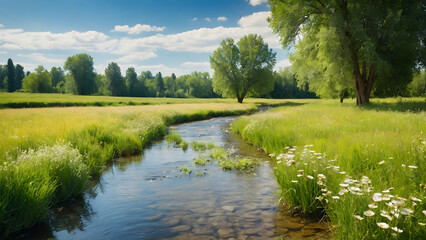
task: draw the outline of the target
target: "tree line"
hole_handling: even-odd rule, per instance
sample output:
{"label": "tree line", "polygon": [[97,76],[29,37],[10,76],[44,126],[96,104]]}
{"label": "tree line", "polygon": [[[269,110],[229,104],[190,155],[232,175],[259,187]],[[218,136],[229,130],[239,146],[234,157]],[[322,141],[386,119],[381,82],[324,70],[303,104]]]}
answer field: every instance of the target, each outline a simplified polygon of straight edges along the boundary
{"label": "tree line", "polygon": [[[109,63],[105,70],[104,74],[97,73],[94,69],[94,62],[92,57],[86,53],[82,53],[67,58],[63,67],[55,66],[49,70],[40,65],[32,72],[25,72],[23,67],[19,64],[14,65],[12,59],[9,58],[6,65],[0,65],[0,91],[12,92],[16,91],[34,93],[58,93],[82,95],[130,96],[131,97],[163,97],[186,98],[194,97],[197,98],[215,98],[223,96],[220,92],[214,91],[212,79],[208,72],[199,72],[195,71],[190,74],[182,75],[178,77],[173,73],[169,76],[163,76],[161,72],[154,74],[150,71],[143,71],[138,75],[133,67],[129,67],[123,74],[117,63],[113,62]],[[311,98],[316,97],[314,93],[310,92],[308,88],[301,89],[297,86],[295,77],[287,69],[275,73],[273,87],[267,92],[256,96],[264,97],[281,98]]]}

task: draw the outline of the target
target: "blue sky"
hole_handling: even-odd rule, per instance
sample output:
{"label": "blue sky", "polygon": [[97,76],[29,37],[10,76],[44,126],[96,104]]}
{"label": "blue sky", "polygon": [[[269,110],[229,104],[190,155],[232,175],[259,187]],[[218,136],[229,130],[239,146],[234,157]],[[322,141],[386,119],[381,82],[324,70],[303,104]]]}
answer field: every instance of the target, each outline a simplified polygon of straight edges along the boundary
{"label": "blue sky", "polygon": [[249,33],[261,34],[272,49],[277,53],[277,70],[289,65],[287,52],[281,48],[278,39],[268,27],[266,20],[270,13],[266,0],[141,0],[137,1],[123,0],[16,0],[0,1],[0,64],[5,64],[8,58],[12,58],[15,64],[19,63],[27,70],[32,71],[37,65],[42,65],[49,69],[53,66],[62,66],[68,56],[84,52],[90,54],[94,59],[96,72],[102,73],[110,61],[118,62],[123,75],[128,67],[134,67],[138,73],[149,70],[155,73],[160,71],[165,75],[170,75],[173,71],[177,76],[195,71],[207,71],[212,73],[209,64],[209,57],[224,38],[231,37],[236,40]]}

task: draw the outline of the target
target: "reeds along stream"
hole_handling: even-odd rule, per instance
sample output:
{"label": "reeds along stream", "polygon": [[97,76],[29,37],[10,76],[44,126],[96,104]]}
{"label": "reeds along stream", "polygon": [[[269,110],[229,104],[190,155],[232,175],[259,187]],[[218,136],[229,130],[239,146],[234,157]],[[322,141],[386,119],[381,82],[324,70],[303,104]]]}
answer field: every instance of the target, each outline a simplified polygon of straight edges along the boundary
{"label": "reeds along stream", "polygon": [[[247,144],[226,131],[229,124],[235,118],[227,117],[179,125],[171,128],[180,134],[183,140],[189,143],[193,141],[213,143],[224,148],[233,156],[239,155],[244,157],[248,156],[260,159],[260,164],[252,171],[223,171],[215,161],[209,161],[204,165],[195,165],[193,159],[198,158],[200,153],[192,150],[191,146],[185,151],[165,141],[155,143],[138,156],[118,159],[100,178],[95,186],[81,198],[70,201],[64,205],[53,208],[46,222],[19,237],[33,239],[51,237],[62,239],[204,239],[234,238],[249,239],[308,238],[327,238],[327,224],[318,224],[315,220],[292,217],[286,214],[277,203],[277,185],[274,179],[268,156],[251,145]],[[182,172],[183,168],[189,169],[192,173]]]}

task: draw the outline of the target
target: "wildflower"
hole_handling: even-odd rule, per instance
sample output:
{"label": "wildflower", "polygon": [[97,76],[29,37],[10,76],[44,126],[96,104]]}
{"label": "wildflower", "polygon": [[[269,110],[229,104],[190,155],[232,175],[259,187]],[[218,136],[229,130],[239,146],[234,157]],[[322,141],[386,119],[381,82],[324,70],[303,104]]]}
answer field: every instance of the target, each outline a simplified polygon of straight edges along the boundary
{"label": "wildflower", "polygon": [[353,215],[356,219],[360,220],[360,221],[364,219],[365,218],[360,217],[362,216],[357,215]]}
{"label": "wildflower", "polygon": [[318,182],[317,180],[317,184],[321,186],[325,186],[325,185],[320,179]]}
{"label": "wildflower", "polygon": [[316,176],[320,179],[326,179],[326,176],[323,174],[319,174]]}
{"label": "wildflower", "polygon": [[279,160],[283,158],[281,156],[276,156],[278,157],[275,159]]}
{"label": "wildflower", "polygon": [[281,163],[283,161],[277,161],[277,164]]}
{"label": "wildflower", "polygon": [[329,191],[325,188],[321,189],[322,192],[326,192]]}
{"label": "wildflower", "polygon": [[319,196],[314,199],[316,199],[322,201],[323,200],[323,196]]}
{"label": "wildflower", "polygon": [[383,217],[387,218],[388,219],[390,220],[388,221],[392,221],[392,219],[393,219],[390,215],[382,213],[380,215]]}
{"label": "wildflower", "polygon": [[418,224],[421,226],[426,226],[426,223],[419,222]]}
{"label": "wildflower", "polygon": [[290,182],[294,183],[298,183],[298,181],[297,180],[293,180]]}
{"label": "wildflower", "polygon": [[405,168],[407,166],[405,164],[401,164],[401,166]]}
{"label": "wildflower", "polygon": [[409,215],[413,213],[414,212],[410,209],[404,208],[401,209],[401,214],[405,215]]}
{"label": "wildflower", "polygon": [[307,178],[312,179],[310,180],[314,179],[314,177],[310,175],[307,175]]}
{"label": "wildflower", "polygon": [[393,157],[389,157],[390,160],[395,159]]}
{"label": "wildflower", "polygon": [[298,170],[299,175],[300,174],[303,174],[304,172],[304,170]]}
{"label": "wildflower", "polygon": [[288,167],[289,166],[295,164],[295,161],[293,160],[291,160],[287,162]]}
{"label": "wildflower", "polygon": [[342,190],[340,190],[338,194],[341,195],[343,195],[349,191],[346,189]]}
{"label": "wildflower", "polygon": [[384,160],[382,161],[377,164],[382,165],[386,162]]}
{"label": "wildflower", "polygon": [[403,230],[396,227],[391,227],[392,230],[398,233],[402,233],[403,231]]}
{"label": "wildflower", "polygon": [[413,201],[422,202],[422,200],[412,196],[410,196],[409,199]]}
{"label": "wildflower", "polygon": [[382,193],[389,193],[391,191],[388,189],[384,190],[383,189]]}
{"label": "wildflower", "polygon": [[413,165],[409,165],[408,168],[415,169],[419,168],[418,167]]}
{"label": "wildflower", "polygon": [[343,175],[347,173],[343,171],[338,173],[341,174]]}
{"label": "wildflower", "polygon": [[269,154],[270,157],[275,157],[277,155],[274,153]]}
{"label": "wildflower", "polygon": [[370,210],[364,211],[363,215],[364,214],[366,216],[370,217],[375,215],[375,213],[373,211]]}
{"label": "wildflower", "polygon": [[426,210],[423,210],[422,212],[425,216],[426,214]]}
{"label": "wildflower", "polygon": [[388,224],[383,222],[380,222],[376,224],[381,228],[388,229],[389,227],[389,225]]}
{"label": "wildflower", "polygon": [[304,175],[300,174],[297,174],[297,177],[302,177]]}
{"label": "wildflower", "polygon": [[380,193],[374,193],[372,199],[373,197],[373,201],[378,202],[382,201],[382,197],[381,199],[382,194]]}
{"label": "wildflower", "polygon": [[313,147],[313,145],[305,145],[304,147],[306,148]]}
{"label": "wildflower", "polygon": [[374,204],[370,204],[368,205],[370,209],[374,209],[378,207],[378,206]]}
{"label": "wildflower", "polygon": [[338,196],[332,196],[332,199],[340,199],[340,197]]}
{"label": "wildflower", "polygon": [[343,183],[338,185],[342,186],[340,187],[348,187],[350,185],[348,184]]}

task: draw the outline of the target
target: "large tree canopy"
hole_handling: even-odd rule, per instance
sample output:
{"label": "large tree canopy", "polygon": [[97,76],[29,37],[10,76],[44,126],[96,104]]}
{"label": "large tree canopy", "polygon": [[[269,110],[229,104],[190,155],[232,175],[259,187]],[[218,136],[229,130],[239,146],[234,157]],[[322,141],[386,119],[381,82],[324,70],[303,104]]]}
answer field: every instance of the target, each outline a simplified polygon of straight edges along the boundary
{"label": "large tree canopy", "polygon": [[233,38],[228,38],[222,41],[219,47],[210,58],[210,62],[211,66],[214,71],[213,78],[213,84],[214,92],[226,97],[237,97],[238,102],[242,103],[244,97],[248,94],[256,96],[272,91],[274,86],[273,77],[273,68],[276,62],[275,54],[268,48],[268,44],[264,43],[263,38],[256,34],[250,34],[241,38],[235,46]]}
{"label": "large tree canopy", "polygon": [[110,62],[105,70],[106,85],[107,83],[108,88],[113,96],[119,96],[125,93],[125,83],[121,74],[121,70],[119,66],[114,62]]}
{"label": "large tree canopy", "polygon": [[94,64],[93,59],[90,55],[84,53],[78,54],[71,57],[68,57],[64,65],[64,69],[70,71],[71,74],[75,82],[77,93],[83,95],[89,95],[95,93],[96,89],[95,78],[96,76],[93,65]]}
{"label": "large tree canopy", "polygon": [[269,0],[271,8],[271,16],[269,20],[275,33],[279,34],[284,47],[291,47],[297,40],[295,52],[291,58],[295,64],[293,70],[302,80],[311,82],[310,86],[317,90],[319,95],[329,95],[326,90],[338,91],[354,88],[357,96],[357,104],[367,104],[371,93],[376,85],[376,93],[385,92],[383,86],[392,86],[389,91],[408,84],[417,63],[424,63],[424,59],[418,57],[424,50],[423,33],[424,7],[419,0],[403,0],[381,1],[359,0],[355,1],[343,0],[309,0],[305,1],[291,0]]}

